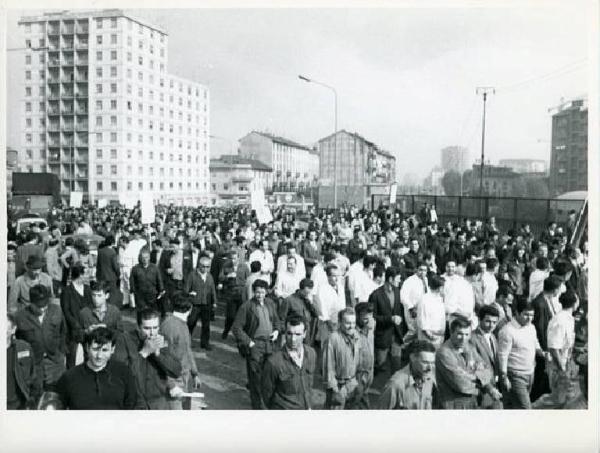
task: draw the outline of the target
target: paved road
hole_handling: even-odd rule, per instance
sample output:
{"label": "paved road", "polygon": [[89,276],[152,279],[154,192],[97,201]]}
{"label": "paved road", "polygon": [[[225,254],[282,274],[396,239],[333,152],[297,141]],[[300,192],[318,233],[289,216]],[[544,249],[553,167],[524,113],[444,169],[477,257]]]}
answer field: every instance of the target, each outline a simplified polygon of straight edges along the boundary
{"label": "paved road", "polygon": [[[251,409],[249,393],[246,387],[247,379],[245,360],[239,355],[233,335],[230,333],[226,340],[221,339],[224,323],[224,306],[219,304],[216,311],[215,321],[211,322],[211,352],[200,348],[200,324],[196,327],[192,344],[202,385],[199,391],[205,393],[205,401],[208,410],[223,409]],[[313,408],[320,409],[324,406],[325,394],[319,373],[315,378],[313,397]],[[372,403],[376,402],[379,391],[387,379],[387,376],[378,376],[369,395]],[[126,310],[123,314],[125,320],[134,323],[134,316]]]}

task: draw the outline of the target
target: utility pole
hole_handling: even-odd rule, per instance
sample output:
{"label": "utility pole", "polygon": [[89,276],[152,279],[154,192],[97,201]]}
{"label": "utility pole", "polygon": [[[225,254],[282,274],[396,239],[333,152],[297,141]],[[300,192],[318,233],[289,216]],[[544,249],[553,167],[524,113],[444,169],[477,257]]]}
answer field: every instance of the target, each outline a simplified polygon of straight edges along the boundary
{"label": "utility pole", "polygon": [[480,167],[480,188],[479,192],[480,198],[480,210],[483,218],[483,213],[481,208],[481,204],[483,195],[483,180],[485,152],[485,131],[486,111],[486,107],[487,95],[490,93],[495,94],[495,87],[476,87],[476,94],[483,94],[483,108],[482,131],[481,160]]}

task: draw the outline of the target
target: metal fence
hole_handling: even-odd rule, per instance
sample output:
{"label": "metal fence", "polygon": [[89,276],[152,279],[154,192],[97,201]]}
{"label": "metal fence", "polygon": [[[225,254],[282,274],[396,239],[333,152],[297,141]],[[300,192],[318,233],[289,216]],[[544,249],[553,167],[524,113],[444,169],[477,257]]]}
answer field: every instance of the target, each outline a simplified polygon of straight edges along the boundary
{"label": "metal fence", "polygon": [[[540,234],[550,221],[555,221],[560,225],[566,224],[569,210],[581,211],[585,200],[581,199],[572,200],[541,199],[510,197],[482,197],[460,196],[412,195],[397,195],[395,208],[405,213],[417,215],[426,203],[435,207],[439,222],[459,222],[465,219],[475,219],[486,220],[492,217],[496,217],[496,223],[501,229],[506,230],[519,227],[523,224],[530,224],[533,233]],[[389,207],[389,195],[372,195],[371,201],[373,210],[383,205]]]}

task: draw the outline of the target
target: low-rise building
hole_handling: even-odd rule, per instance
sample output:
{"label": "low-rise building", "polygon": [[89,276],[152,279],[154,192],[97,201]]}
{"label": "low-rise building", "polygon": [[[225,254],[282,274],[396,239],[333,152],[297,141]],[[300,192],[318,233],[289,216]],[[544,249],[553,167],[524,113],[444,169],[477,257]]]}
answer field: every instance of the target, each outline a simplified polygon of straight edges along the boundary
{"label": "low-rise building", "polygon": [[211,186],[212,194],[215,195],[212,202],[216,205],[241,204],[250,204],[250,193],[261,189],[266,191],[269,186],[269,180],[272,173],[272,169],[261,161],[255,159],[251,159],[236,155],[224,155],[219,158],[210,160],[210,167]]}

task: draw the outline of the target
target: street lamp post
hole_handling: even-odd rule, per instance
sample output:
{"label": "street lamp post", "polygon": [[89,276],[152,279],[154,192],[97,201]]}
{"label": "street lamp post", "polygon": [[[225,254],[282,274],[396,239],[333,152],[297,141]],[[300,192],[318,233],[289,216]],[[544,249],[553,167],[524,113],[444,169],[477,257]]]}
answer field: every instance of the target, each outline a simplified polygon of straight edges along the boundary
{"label": "street lamp post", "polygon": [[332,91],[334,95],[334,176],[333,180],[334,188],[334,199],[333,203],[334,209],[337,209],[337,142],[338,120],[338,100],[337,91],[331,86],[313,79],[301,75],[297,76],[302,80],[308,83],[314,83],[318,85],[322,86]]}

